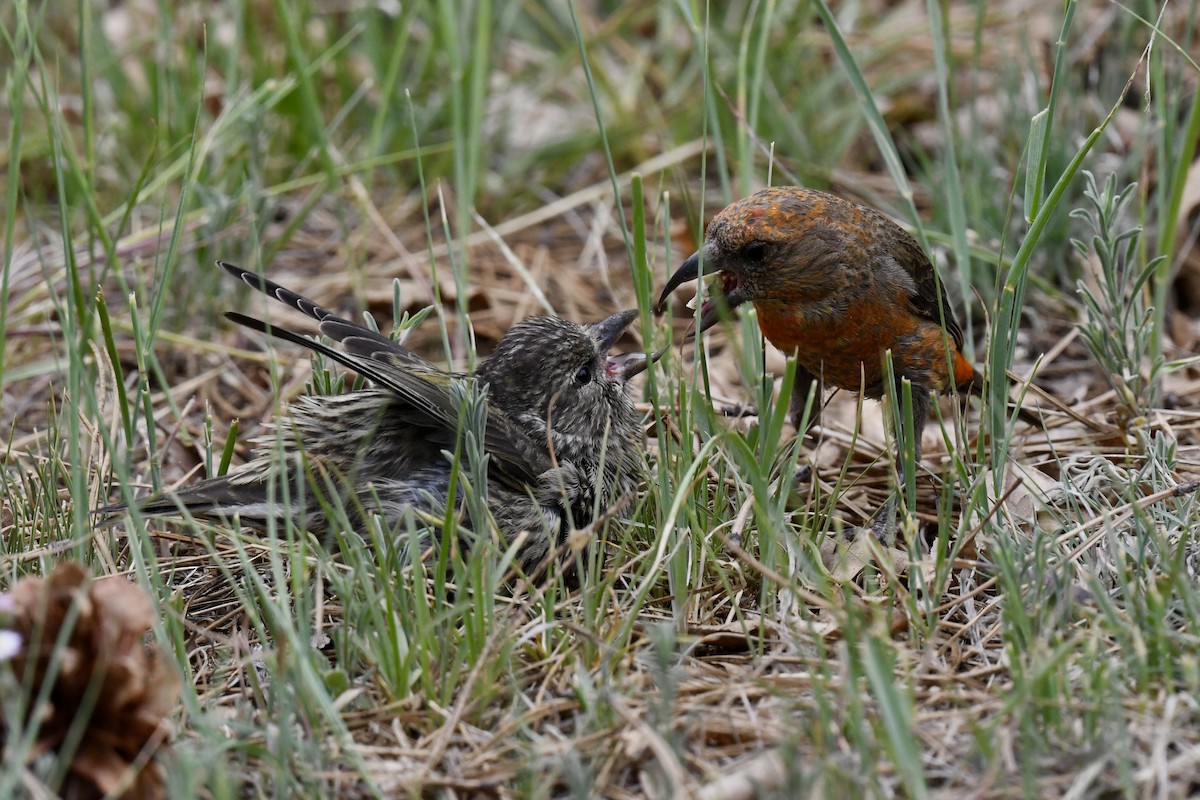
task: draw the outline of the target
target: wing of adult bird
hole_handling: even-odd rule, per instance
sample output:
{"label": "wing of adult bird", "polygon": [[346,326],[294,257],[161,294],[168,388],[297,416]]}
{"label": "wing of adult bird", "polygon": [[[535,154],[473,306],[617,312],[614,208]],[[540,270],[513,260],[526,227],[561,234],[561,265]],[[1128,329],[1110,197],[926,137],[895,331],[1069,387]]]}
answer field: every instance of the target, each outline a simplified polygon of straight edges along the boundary
{"label": "wing of adult bird", "polygon": [[[243,282],[316,320],[321,333],[340,343],[345,350],[337,350],[319,341],[237,312],[228,312],[225,316],[233,322],[319,353],[393,393],[399,401],[396,420],[427,430],[432,440],[452,448],[460,422],[458,400],[451,384],[455,381],[469,381],[471,377],[442,370],[382,334],[338,316],[301,295],[263,277],[232,264],[218,261],[218,266]],[[534,441],[498,409],[489,404],[483,445],[492,458],[488,473],[520,490],[531,485],[539,475],[553,466],[544,443]]]}
{"label": "wing of adult bird", "polygon": [[943,326],[960,352],[963,347],[963,333],[939,279],[935,268],[916,240],[901,229],[902,235],[897,238],[894,254],[896,261],[915,281],[917,292],[911,297],[913,312]]}

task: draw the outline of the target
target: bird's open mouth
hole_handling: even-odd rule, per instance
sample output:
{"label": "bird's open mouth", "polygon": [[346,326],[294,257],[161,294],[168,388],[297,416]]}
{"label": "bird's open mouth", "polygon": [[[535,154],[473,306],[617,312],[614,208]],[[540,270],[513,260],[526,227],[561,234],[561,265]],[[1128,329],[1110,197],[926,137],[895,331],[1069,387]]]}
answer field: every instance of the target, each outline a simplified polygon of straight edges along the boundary
{"label": "bird's open mouth", "polygon": [[[722,272],[717,275],[719,280],[714,280],[710,283],[705,300],[700,310],[700,319],[696,334],[702,333],[717,324],[723,316],[728,316],[734,308],[747,300],[742,294],[742,285],[740,277],[729,272]],[[720,289],[715,289],[719,281]]]}
{"label": "bird's open mouth", "polygon": [[610,376],[619,378],[623,380],[628,380],[645,371],[650,363],[657,362],[665,353],[668,348],[664,347],[650,354],[648,358],[644,352],[632,352],[614,356],[608,356],[606,362],[606,368]]}
{"label": "bird's open mouth", "polygon": [[[632,352],[619,355],[606,355],[605,368],[610,376],[628,380],[646,370],[649,364],[660,359],[667,349],[663,348],[649,355],[643,352]],[[592,326],[600,352],[606,354],[625,330],[638,316],[637,308],[617,313]]]}
{"label": "bird's open mouth", "polygon": [[[717,321],[719,304],[723,302],[728,309],[741,302],[738,298],[741,282],[740,277],[728,271],[719,273],[709,281],[707,289],[703,293],[706,298],[701,307],[701,331],[705,330]],[[698,293],[688,305],[689,308],[694,308],[702,293]],[[735,298],[735,302],[730,302],[730,297]],[[719,282],[720,288],[716,288]]]}
{"label": "bird's open mouth", "polygon": [[728,295],[741,287],[741,281],[739,276],[729,271],[719,273],[722,281],[722,290]]}

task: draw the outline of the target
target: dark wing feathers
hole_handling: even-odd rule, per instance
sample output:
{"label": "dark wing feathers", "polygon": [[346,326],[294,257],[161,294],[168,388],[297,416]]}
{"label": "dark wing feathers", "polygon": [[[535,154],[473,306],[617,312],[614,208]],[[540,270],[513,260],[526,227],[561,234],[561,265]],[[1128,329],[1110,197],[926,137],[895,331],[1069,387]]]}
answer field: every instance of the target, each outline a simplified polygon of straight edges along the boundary
{"label": "dark wing feathers", "polygon": [[945,293],[933,264],[914,238],[902,229],[896,226],[902,235],[895,252],[897,261],[913,279],[916,285],[916,294],[911,297],[913,310],[918,314],[944,326],[959,352],[963,347],[963,332],[955,316],[952,306]]}
{"label": "dark wing feathers", "polygon": [[[261,524],[283,517],[283,498],[279,498],[278,502],[269,502],[262,485],[251,482],[245,483],[234,482],[230,475],[201,481],[173,492],[157,495],[134,502],[141,512],[150,515],[173,514],[182,510],[200,517],[210,518],[223,514],[231,516],[236,513],[244,519]],[[122,501],[95,509],[94,513],[103,516],[114,515],[127,509],[128,505]]]}
{"label": "dark wing feathers", "polygon": [[[216,261],[218,266],[247,285],[275,299],[317,321],[322,334],[345,345],[352,352],[388,352],[404,361],[435,369],[431,364],[389,338],[362,325],[343,318],[303,296],[267,278],[228,262]],[[347,343],[348,339],[354,339],[354,350]]]}
{"label": "dark wing feathers", "polygon": [[281,518],[282,498],[276,503],[269,503],[261,485],[235,483],[228,476],[204,481],[185,487],[179,491],[155,497],[140,505],[142,512],[151,515],[176,513],[181,509],[202,516],[210,516],[224,512],[231,515],[236,512],[244,519],[262,522]]}
{"label": "dark wing feathers", "polygon": [[[318,321],[320,332],[343,344],[344,352],[297,333],[236,312],[228,312],[225,316],[233,322],[319,353],[395,394],[405,407],[403,417],[415,426],[453,433],[459,424],[458,409],[450,389],[450,382],[468,378],[441,370],[381,334],[337,316],[306,298],[271,281],[234,265],[218,262],[222,269],[253,287]],[[493,474],[519,489],[531,484],[552,465],[545,445],[531,440],[529,436],[495,407],[489,406],[483,445],[492,457]]]}
{"label": "dark wing feathers", "polygon": [[333,360],[378,385],[391,389],[406,401],[413,404],[434,422],[454,425],[458,416],[448,406],[449,394],[429,380],[401,370],[380,359],[366,358],[337,350],[319,341],[294,332],[236,312],[226,312],[226,318],[240,325],[288,342],[299,345]]}

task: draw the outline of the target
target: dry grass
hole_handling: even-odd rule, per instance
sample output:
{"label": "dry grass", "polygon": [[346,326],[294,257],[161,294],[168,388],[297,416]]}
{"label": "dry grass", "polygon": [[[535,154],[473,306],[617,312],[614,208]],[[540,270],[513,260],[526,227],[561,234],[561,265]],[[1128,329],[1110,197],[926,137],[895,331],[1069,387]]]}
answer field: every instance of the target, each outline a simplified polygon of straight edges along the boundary
{"label": "dry grass", "polygon": [[[269,537],[162,522],[92,529],[74,517],[111,499],[118,479],[148,491],[155,469],[166,488],[198,477],[237,421],[235,464],[258,427],[314,378],[304,354],[273,349],[212,315],[246,303],[208,273],[211,253],[269,253],[268,275],[336,310],[371,310],[386,329],[397,289],[405,312],[439,306],[407,344],[433,358],[464,366],[470,341],[483,354],[516,319],[545,311],[589,321],[638,303],[622,220],[605,163],[589,156],[572,165],[540,166],[528,189],[506,193],[497,174],[473,202],[482,217],[465,221],[450,168],[423,194],[364,182],[359,168],[331,185],[272,188],[269,204],[203,202],[171,224],[170,205],[138,203],[109,253],[66,239],[27,204],[8,259],[2,423],[9,432],[0,513],[4,573],[13,576],[73,555],[100,573],[129,575],[161,603],[155,639],[175,653],[185,686],[168,785],[182,796],[675,796],[1186,797],[1200,791],[1197,551],[1200,369],[1194,362],[1163,374],[1152,406],[1130,405],[1127,379],[1088,352],[1076,324],[1084,315],[1055,259],[1070,250],[1064,236],[1046,242],[1011,365],[1047,425],[991,432],[977,404],[943,403],[946,434],[931,424],[907,548],[887,551],[867,536],[848,542],[837,530],[862,524],[890,490],[892,440],[877,405],[836,394],[802,452],[756,440],[762,419],[692,409],[699,380],[692,345],[675,348],[646,392],[648,484],[620,523],[599,532],[602,567],[571,595],[559,583],[441,587],[366,541],[325,552],[294,531]],[[627,199],[626,169],[644,175],[655,284],[694,246],[699,221],[719,208],[717,146],[695,129],[674,140],[654,124],[654,137],[615,132],[617,181]],[[993,82],[975,89],[976,122],[1000,152],[990,169],[1016,174],[1008,67],[1047,77],[1059,20],[1012,2],[982,21],[988,46],[973,48],[968,9],[952,11],[953,48]],[[943,146],[933,107],[927,20],[920,4],[873,9],[851,43],[883,54],[865,72],[887,93],[886,118],[914,164]],[[577,59],[516,41],[498,49],[492,147],[514,161],[540,147],[590,103],[579,81],[548,90],[544,71]],[[706,338],[708,387],[718,411],[758,406],[786,363],[767,347],[758,374],[746,376],[756,346],[750,326]],[[626,39],[656,19],[592,16],[583,11],[593,60],[616,88],[643,75],[669,114],[671,80]],[[840,193],[901,208],[868,137],[858,127],[814,166]],[[1122,83],[1133,66],[1116,7],[1083,8],[1074,63],[1099,67],[1101,87]],[[1020,222],[979,209],[1005,200],[970,198],[981,232],[975,286],[994,299]],[[116,364],[96,323],[83,351],[69,301],[77,275],[97,276],[109,305]],[[1163,346],[1167,360],[1191,358],[1200,330],[1184,277]],[[1151,114],[1129,108],[1093,161],[1120,160]],[[178,263],[152,343],[143,339],[155,283],[168,259]],[[519,136],[496,119],[528,102],[548,119]],[[1195,221],[1185,206],[1177,264],[1195,264]],[[648,347],[682,339],[689,317],[658,321]],[[602,99],[610,128],[636,103],[614,89]],[[810,25],[796,46],[832,59],[821,26]],[[935,220],[945,220],[942,195],[925,186],[916,198]],[[5,761],[30,795],[46,772]],[[123,436],[118,379],[135,411],[132,436]],[[771,457],[750,473],[732,439]],[[785,477],[797,454],[815,473],[794,486]],[[980,363],[985,349],[987,303],[974,309]],[[1007,461],[991,464],[992,437],[1008,435]],[[386,662],[387,648],[408,653],[401,670]],[[454,262],[470,265],[466,287],[455,282]],[[1109,48],[1121,77],[1106,71]],[[1097,106],[1116,97],[1097,88]]]}

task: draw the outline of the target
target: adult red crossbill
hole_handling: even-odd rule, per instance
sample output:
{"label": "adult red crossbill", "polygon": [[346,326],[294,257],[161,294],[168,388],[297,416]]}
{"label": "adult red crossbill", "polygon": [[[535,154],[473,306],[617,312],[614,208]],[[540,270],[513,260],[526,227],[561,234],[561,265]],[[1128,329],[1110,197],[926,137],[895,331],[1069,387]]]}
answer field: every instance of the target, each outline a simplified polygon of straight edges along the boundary
{"label": "adult red crossbill", "polygon": [[833,385],[881,400],[886,390],[884,353],[890,349],[896,388],[905,380],[911,382],[914,441],[917,462],[921,457],[921,436],[931,412],[931,394],[982,386],[980,375],[962,354],[963,334],[931,262],[916,240],[880,211],[822,192],[800,187],[765,188],[724,208],[708,225],[701,249],[686,260],[667,282],[657,306],[661,312],[669,295],[684,282],[697,278],[700,270],[720,276],[721,293],[702,307],[699,332],[716,324],[721,303],[730,310],[747,301],[755,305],[762,334],[776,347],[795,356],[797,368],[792,398],[793,419],[798,419],[813,386]]}

